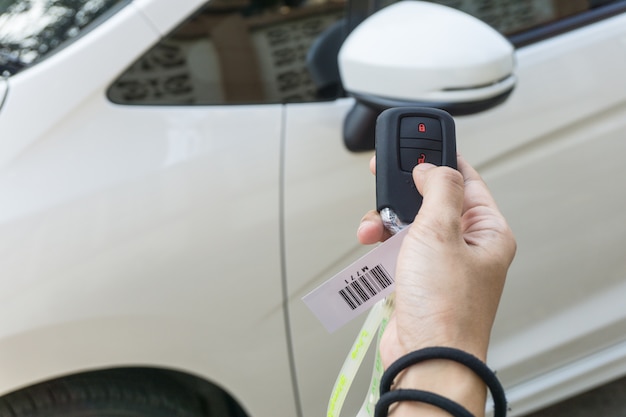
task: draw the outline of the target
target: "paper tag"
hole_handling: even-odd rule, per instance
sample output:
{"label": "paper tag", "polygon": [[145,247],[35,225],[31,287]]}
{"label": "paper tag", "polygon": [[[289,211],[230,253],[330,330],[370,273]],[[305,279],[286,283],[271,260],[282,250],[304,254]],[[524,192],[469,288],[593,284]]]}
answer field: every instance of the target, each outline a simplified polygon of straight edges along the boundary
{"label": "paper tag", "polygon": [[368,253],[336,275],[302,298],[304,302],[329,332],[333,332],[370,308],[377,302],[393,292],[397,257],[404,237],[409,228],[407,227]]}

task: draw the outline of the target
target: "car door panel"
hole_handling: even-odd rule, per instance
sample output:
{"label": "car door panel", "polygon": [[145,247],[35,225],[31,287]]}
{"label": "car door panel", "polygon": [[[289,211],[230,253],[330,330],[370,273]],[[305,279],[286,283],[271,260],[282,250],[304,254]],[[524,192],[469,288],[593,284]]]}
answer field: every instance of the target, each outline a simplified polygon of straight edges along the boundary
{"label": "car door panel", "polygon": [[[8,79],[8,94],[0,118],[1,138],[2,168],[0,172],[0,315],[3,319],[0,334],[0,393],[5,393],[46,379],[108,367],[143,366],[176,370],[201,377],[232,393],[243,407],[255,415],[296,415],[284,328],[279,226],[280,141],[283,116],[282,106],[128,106],[112,104],[106,97],[107,89],[121,71],[139,57],[158,36],[131,6],[45,61]],[[114,54],[103,65],[101,55]],[[133,28],[136,38],[125,32]]]}
{"label": "car door panel", "polygon": [[[367,169],[372,152],[357,154],[346,151],[341,134],[342,119],[353,104],[353,99],[342,99],[334,102],[302,104],[291,104],[286,106],[284,181],[285,264],[287,280],[288,303],[295,367],[304,416],[325,415],[328,397],[336,376],[333,370],[338,371],[360,325],[357,321],[330,336],[301,301],[301,297],[366,252],[367,248],[361,246],[356,239],[356,228],[362,215],[375,206],[374,176]],[[355,401],[362,401],[361,395],[367,385],[361,387]]]}
{"label": "car door panel", "polygon": [[[504,104],[492,110],[472,116],[457,117],[457,141],[459,150],[482,173],[516,234],[519,246],[517,257],[511,269],[493,335],[490,361],[514,396],[513,415],[527,412],[616,376],[626,363],[626,351],[618,361],[614,347],[603,360],[603,348],[624,342],[626,311],[620,301],[625,297],[623,249],[626,243],[626,193],[619,180],[623,176],[622,157],[626,146],[622,136],[626,128],[626,16],[621,15],[518,49],[517,88]],[[335,134],[335,143],[327,142],[327,125],[309,127],[318,116],[293,121],[289,110],[286,135],[285,227],[288,283],[296,366],[306,416],[324,412],[336,373],[322,370],[317,361],[334,364],[337,373],[359,326],[355,323],[329,336],[302,306],[299,297],[355,260],[366,248],[356,250],[354,234],[360,217],[374,206],[372,181],[367,170],[367,156],[347,153],[337,145],[342,139]],[[602,363],[620,364],[621,368],[606,366],[593,372],[582,360],[592,354]],[[329,115],[319,119],[335,121],[331,131],[340,131],[342,121],[332,104],[325,107]],[[350,407],[359,406],[369,376],[367,366]],[[313,174],[320,177],[307,196],[304,186]],[[579,367],[576,378],[567,379],[567,367]],[[323,194],[337,201],[319,204]],[[341,195],[326,191],[332,185]],[[325,161],[315,161],[314,154]],[[311,265],[301,269],[294,265]]]}

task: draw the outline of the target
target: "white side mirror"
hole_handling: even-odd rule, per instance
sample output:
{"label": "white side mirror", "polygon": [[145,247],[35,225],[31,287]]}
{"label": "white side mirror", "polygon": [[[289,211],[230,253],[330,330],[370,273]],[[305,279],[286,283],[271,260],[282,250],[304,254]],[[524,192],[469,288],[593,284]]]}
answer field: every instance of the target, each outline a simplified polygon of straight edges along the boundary
{"label": "white side mirror", "polygon": [[505,99],[515,86],[514,67],[514,48],[503,36],[483,22],[465,13],[449,7],[427,2],[405,0],[391,5],[374,14],[363,22],[348,36],[339,53],[339,66],[344,88],[356,97],[385,107],[389,104],[432,104],[438,107],[448,107],[452,113],[465,114],[483,110],[499,98]]}
{"label": "white side mirror", "polygon": [[514,47],[498,32],[483,22],[461,11],[434,3],[410,0],[404,0],[389,6],[375,13],[355,28],[342,45],[338,58],[341,77],[344,89],[358,100],[356,106],[348,115],[344,125],[344,138],[348,148],[355,151],[373,149],[373,125],[378,114],[385,108],[407,106],[424,106],[441,108],[455,115],[478,113],[505,101],[515,86],[514,66]]}

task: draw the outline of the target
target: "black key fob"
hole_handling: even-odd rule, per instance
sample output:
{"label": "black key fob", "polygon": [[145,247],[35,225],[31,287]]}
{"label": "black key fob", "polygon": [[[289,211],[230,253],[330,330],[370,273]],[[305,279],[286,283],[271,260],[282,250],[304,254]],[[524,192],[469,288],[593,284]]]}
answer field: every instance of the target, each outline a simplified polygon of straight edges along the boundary
{"label": "black key fob", "polygon": [[417,191],[412,176],[412,169],[420,163],[426,162],[437,165],[446,165],[457,169],[455,126],[453,118],[445,111],[432,108],[410,107],[388,109],[381,113],[377,120],[376,129],[376,188],[377,210],[390,209],[404,225],[412,223],[422,203],[422,197]]}

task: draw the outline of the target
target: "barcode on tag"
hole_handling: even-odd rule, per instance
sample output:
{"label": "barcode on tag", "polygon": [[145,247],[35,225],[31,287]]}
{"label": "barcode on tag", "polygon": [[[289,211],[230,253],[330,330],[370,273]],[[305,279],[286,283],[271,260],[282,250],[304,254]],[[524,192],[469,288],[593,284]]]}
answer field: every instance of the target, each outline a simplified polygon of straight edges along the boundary
{"label": "barcode on tag", "polygon": [[305,303],[329,332],[333,332],[368,309],[393,292],[394,288],[394,279],[397,256],[403,239],[409,228],[405,228],[334,276],[303,297]]}
{"label": "barcode on tag", "polygon": [[363,275],[357,278],[342,289],[338,293],[352,310],[354,310],[384,289],[391,285],[393,281],[392,277],[387,272],[383,266],[379,264],[370,270],[366,271]]}

